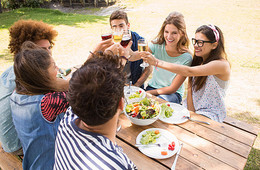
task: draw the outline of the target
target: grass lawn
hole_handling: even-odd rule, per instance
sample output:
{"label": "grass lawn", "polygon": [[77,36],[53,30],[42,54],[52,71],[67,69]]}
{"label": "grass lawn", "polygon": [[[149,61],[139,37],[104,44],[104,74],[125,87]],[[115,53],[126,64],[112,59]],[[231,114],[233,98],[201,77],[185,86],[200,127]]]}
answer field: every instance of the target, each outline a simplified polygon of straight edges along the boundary
{"label": "grass lawn", "polygon": [[[122,0],[116,5],[126,9],[131,25],[131,29],[137,32],[144,37],[151,40],[158,32],[165,17],[172,11],[180,11],[185,17],[188,35],[190,39],[194,36],[195,29],[203,24],[213,23],[221,28],[225,37],[226,52],[232,65],[232,74],[229,88],[227,92],[226,101],[228,115],[235,118],[246,122],[260,128],[260,54],[260,31],[259,33],[260,20],[259,16],[260,4],[258,0],[232,0],[228,1],[222,0],[217,1],[211,0],[196,0],[198,1],[188,0],[184,1],[178,0],[160,0],[160,4],[157,0]],[[13,63],[8,48],[9,39],[8,28],[16,21],[20,19],[26,19],[41,20],[54,26],[59,33],[53,51],[54,59],[59,67],[66,68],[83,63],[91,50],[97,42],[101,40],[100,35],[100,31],[102,27],[108,26],[108,22],[109,16],[104,16],[77,14],[80,10],[82,14],[86,8],[82,9],[75,9],[73,13],[63,13],[57,10],[22,8],[0,14],[0,74]],[[260,165],[260,133],[250,154],[245,169],[259,169]],[[91,9],[94,15],[99,9]]]}

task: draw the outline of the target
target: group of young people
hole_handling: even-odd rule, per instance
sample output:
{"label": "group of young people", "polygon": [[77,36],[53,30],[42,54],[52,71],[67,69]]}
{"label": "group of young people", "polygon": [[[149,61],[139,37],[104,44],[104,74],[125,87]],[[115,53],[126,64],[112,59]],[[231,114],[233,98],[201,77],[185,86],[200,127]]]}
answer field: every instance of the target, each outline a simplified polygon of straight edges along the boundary
{"label": "group of young people", "polygon": [[[135,86],[143,87],[144,83],[153,71],[152,78],[145,89],[147,92],[171,102],[181,103],[190,110],[220,122],[224,120],[226,113],[224,98],[230,75],[230,65],[225,54],[223,33],[216,25],[203,25],[198,28],[192,41],[194,48],[193,56],[189,49],[189,41],[186,31],[186,27],[183,15],[177,12],[172,12],[166,18],[158,34],[150,44],[147,52],[138,52],[138,40],[143,38],[138,33],[131,31],[132,40],[126,48],[114,43],[111,39],[98,42],[86,61],[79,69],[74,72],[71,79],[67,80],[56,77],[58,69],[52,56],[51,52],[57,33],[51,26],[43,22],[28,20],[19,20],[9,28],[10,38],[9,49],[14,55],[14,65],[6,70],[1,76],[0,85],[0,141],[4,151],[19,155],[23,154],[23,169],[30,169],[133,169],[137,168],[117,144],[115,140],[118,118],[124,107],[124,97],[123,90],[125,83],[131,80]],[[112,13],[110,17],[110,28],[131,29],[125,11],[118,10]],[[182,102],[185,89],[183,83],[188,76],[188,83],[187,98]],[[144,61],[149,63],[149,67],[144,68],[139,65]]]}

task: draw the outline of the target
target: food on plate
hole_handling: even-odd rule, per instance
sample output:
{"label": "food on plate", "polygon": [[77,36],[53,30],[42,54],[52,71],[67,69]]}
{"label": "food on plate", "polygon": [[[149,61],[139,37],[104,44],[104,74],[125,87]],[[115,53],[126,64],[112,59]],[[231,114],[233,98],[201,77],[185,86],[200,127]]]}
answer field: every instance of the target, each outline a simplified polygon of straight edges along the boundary
{"label": "food on plate", "polygon": [[137,91],[128,97],[130,99],[137,98],[141,98],[143,95],[142,90],[138,90],[140,91]]}
{"label": "food on plate", "polygon": [[135,102],[131,104],[128,104],[125,109],[126,112],[129,116],[134,117],[138,119],[149,119],[155,117],[159,114],[160,108],[159,103],[156,101],[146,98],[145,98],[139,102]]}
{"label": "food on plate", "polygon": [[175,149],[175,142],[173,141],[172,143],[168,145],[168,149],[172,151]]}
{"label": "food on plate", "polygon": [[161,151],[161,155],[167,155],[169,153],[166,151]]}
{"label": "food on plate", "polygon": [[166,117],[167,118],[171,117],[174,110],[170,107],[170,104],[166,104],[164,102],[161,106],[161,115],[165,118]]}
{"label": "food on plate", "polygon": [[[141,144],[146,145],[153,143],[156,143],[156,139],[160,137],[161,136],[160,132],[152,130],[153,131],[146,131],[146,133],[142,135],[142,137],[140,141]],[[157,132],[155,134],[155,131]]]}

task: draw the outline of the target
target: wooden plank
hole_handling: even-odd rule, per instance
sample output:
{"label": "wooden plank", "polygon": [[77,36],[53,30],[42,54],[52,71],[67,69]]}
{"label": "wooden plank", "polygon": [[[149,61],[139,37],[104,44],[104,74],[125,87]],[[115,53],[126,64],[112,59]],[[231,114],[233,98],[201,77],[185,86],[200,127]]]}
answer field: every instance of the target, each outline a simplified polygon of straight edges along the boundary
{"label": "wooden plank", "polygon": [[[117,137],[117,141],[118,145],[122,147],[124,151],[127,155],[135,164],[138,168],[139,169],[162,169],[167,169],[171,168],[172,164],[174,160],[175,156],[171,158],[166,159],[159,161],[162,163],[160,163],[156,160],[148,157],[137,150],[136,148],[132,147],[128,144],[118,138]],[[178,159],[178,163],[176,165],[176,169],[203,169],[193,164],[180,156]]]}
{"label": "wooden plank", "polygon": [[[120,115],[120,124],[123,126],[118,134],[121,138],[125,139],[131,143],[131,144],[135,144],[135,140],[137,135],[143,130],[148,128],[159,127],[167,130],[173,133],[179,140],[184,141],[186,145],[186,144],[192,147],[185,151],[185,146],[183,151],[181,154],[182,157],[190,161],[194,164],[198,165],[206,169],[213,169],[218,166],[226,167],[226,169],[230,169],[235,168],[240,169],[245,166],[247,159],[244,158],[224,148],[202,138],[178,126],[165,124],[160,121],[157,121],[151,125],[147,126],[142,126],[132,125],[130,121],[124,115]],[[188,154],[184,157],[183,154],[188,151],[193,153],[193,155],[198,155],[200,160],[194,156]],[[168,163],[164,162],[166,164],[171,164],[172,162]]]}
{"label": "wooden plank", "polygon": [[5,170],[13,169],[17,170],[21,170],[23,169],[22,166],[22,162],[18,157],[13,155],[6,152],[2,149],[1,144],[0,146],[0,169]]}
{"label": "wooden plank", "polygon": [[256,135],[258,135],[259,131],[259,128],[256,127],[248,124],[239,120],[235,119],[231,117],[227,116],[224,121],[224,123],[231,125],[243,130],[253,134]]}
{"label": "wooden plank", "polygon": [[200,124],[203,126],[213,130],[214,131],[218,132],[224,135],[234,139],[247,145],[251,147],[253,145],[256,138],[256,135],[251,134],[246,131],[239,129],[233,126],[228,125],[224,123],[220,123],[210,119],[204,116],[197,114],[193,112],[190,112],[192,118],[199,120],[206,121],[212,124],[208,125]]}
{"label": "wooden plank", "polygon": [[221,133],[214,131],[213,131],[206,126],[201,125],[194,122],[190,122],[188,123],[184,123],[180,125],[179,126],[192,132],[201,137],[225,148],[242,156],[247,159],[250,152],[251,148],[250,146],[240,142],[225,135]]}

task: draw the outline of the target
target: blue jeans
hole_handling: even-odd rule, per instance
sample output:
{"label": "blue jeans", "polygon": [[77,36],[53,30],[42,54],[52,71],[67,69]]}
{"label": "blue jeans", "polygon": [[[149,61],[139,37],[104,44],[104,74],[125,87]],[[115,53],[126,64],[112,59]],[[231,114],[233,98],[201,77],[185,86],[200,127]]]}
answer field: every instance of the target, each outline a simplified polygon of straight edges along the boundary
{"label": "blue jeans", "polygon": [[[165,95],[167,94],[165,94],[156,96],[167,101],[170,102],[181,104],[182,100],[182,96],[177,92],[175,93]],[[154,88],[148,85],[145,90],[146,91],[150,90],[154,90],[157,88]]]}

